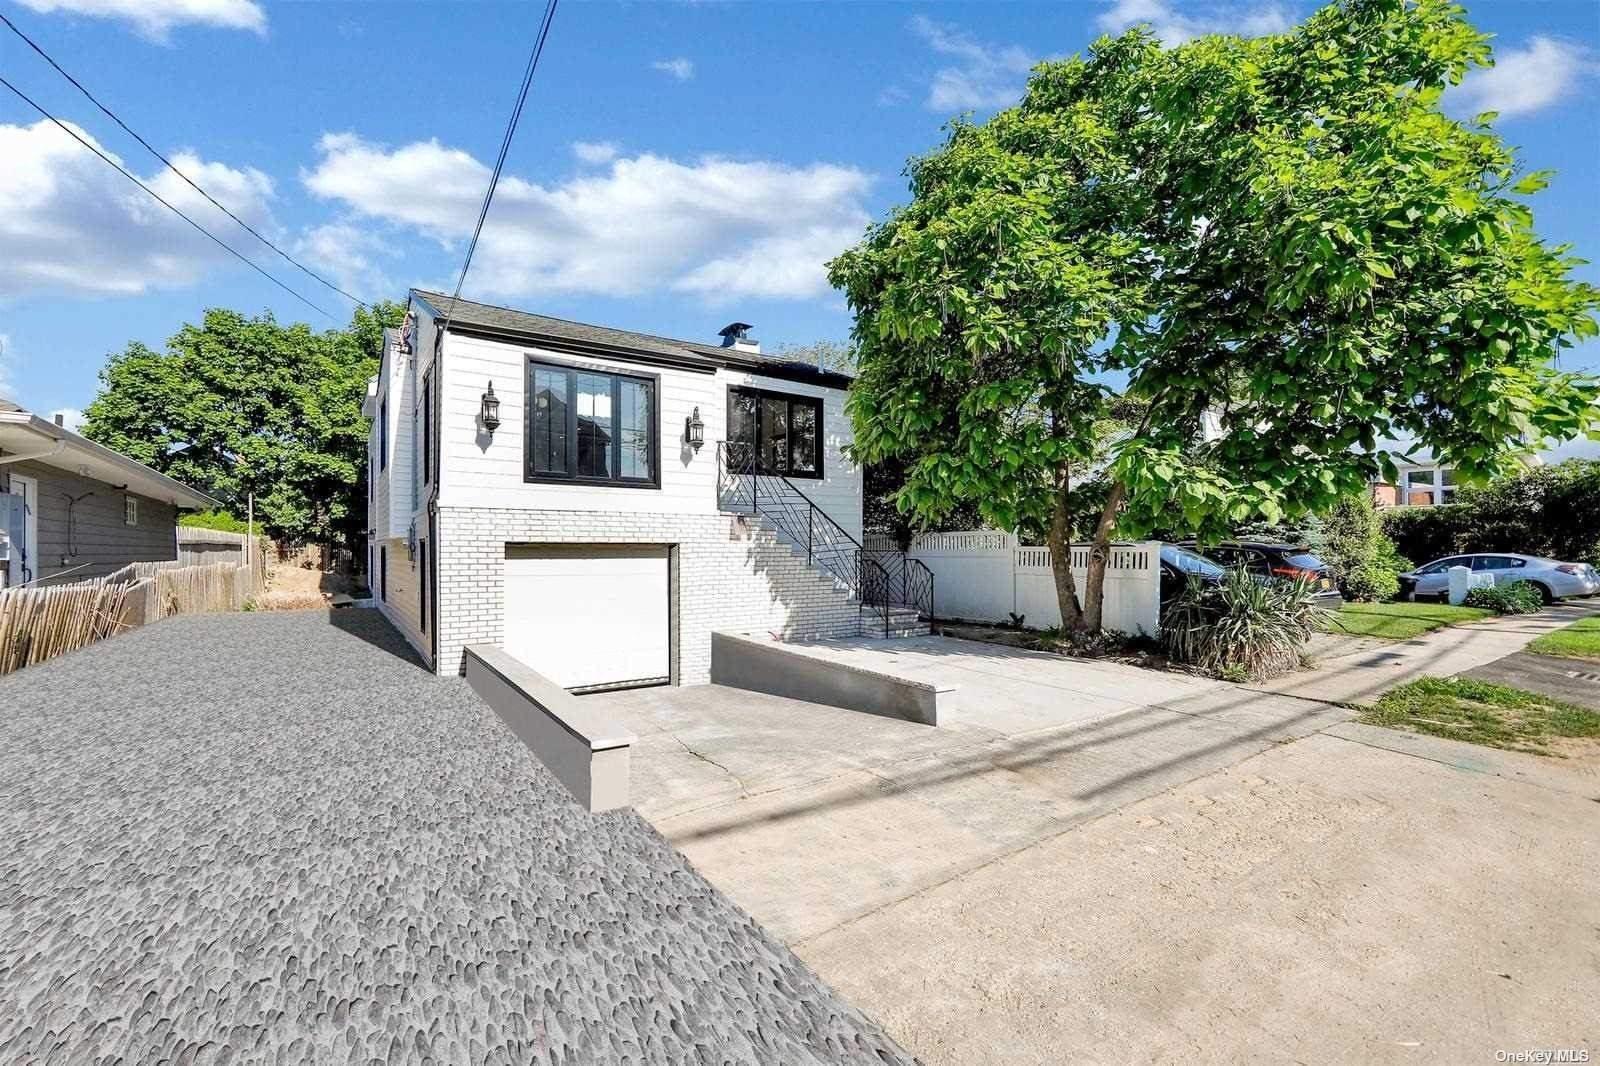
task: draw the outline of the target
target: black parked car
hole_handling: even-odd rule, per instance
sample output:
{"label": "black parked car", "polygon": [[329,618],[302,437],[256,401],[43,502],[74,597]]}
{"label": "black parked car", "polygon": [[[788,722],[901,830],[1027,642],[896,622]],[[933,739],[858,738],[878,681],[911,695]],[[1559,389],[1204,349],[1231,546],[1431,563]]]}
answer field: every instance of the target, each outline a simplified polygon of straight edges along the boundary
{"label": "black parked car", "polygon": [[1160,603],[1164,610],[1185,587],[1191,575],[1205,584],[1214,586],[1220,584],[1227,574],[1223,567],[1186,547],[1170,543],[1162,545],[1160,552],[1161,567],[1160,590]]}
{"label": "black parked car", "polygon": [[1308,580],[1317,591],[1317,599],[1330,601],[1342,599],[1337,589],[1337,579],[1331,568],[1302,545],[1255,541],[1227,541],[1200,549],[1192,542],[1185,542],[1183,547],[1201,553],[1211,560],[1225,567],[1241,567],[1258,578],[1291,580],[1302,578]]}

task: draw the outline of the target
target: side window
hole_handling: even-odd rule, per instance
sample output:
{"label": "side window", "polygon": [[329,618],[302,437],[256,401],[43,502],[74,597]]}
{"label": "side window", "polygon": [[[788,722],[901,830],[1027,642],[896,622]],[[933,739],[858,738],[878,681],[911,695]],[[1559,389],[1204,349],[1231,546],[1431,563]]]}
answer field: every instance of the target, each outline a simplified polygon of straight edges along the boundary
{"label": "side window", "polygon": [[387,465],[388,449],[387,397],[380,402],[378,443],[379,453],[379,471],[385,470]]}
{"label": "side window", "polygon": [[432,466],[432,417],[431,394],[431,371],[423,375],[422,388],[422,424],[421,428],[422,438],[422,481],[425,486],[430,482]]}
{"label": "side window", "polygon": [[124,495],[124,524],[128,526],[136,526],[138,523],[138,502],[137,498],[131,495]]}
{"label": "side window", "polygon": [[379,546],[379,574],[378,593],[380,599],[386,602],[387,568],[387,557],[386,546]]}

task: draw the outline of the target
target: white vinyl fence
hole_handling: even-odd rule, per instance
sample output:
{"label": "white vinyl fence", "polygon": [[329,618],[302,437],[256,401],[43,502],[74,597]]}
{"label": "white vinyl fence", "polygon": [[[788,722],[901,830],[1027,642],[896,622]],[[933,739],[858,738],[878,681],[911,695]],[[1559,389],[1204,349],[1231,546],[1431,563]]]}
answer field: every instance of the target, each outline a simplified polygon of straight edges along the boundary
{"label": "white vinyl fence", "polygon": [[[993,622],[1006,622],[1013,614],[1023,616],[1026,627],[1040,629],[1061,625],[1049,548],[1021,546],[1014,535],[1000,531],[984,530],[922,534],[914,540],[907,555],[927,565],[934,575],[934,607],[937,617]],[[1103,627],[1133,634],[1156,635],[1160,611],[1160,542],[1116,543],[1110,551],[1104,586]],[[1072,548],[1073,574],[1082,599],[1089,555],[1087,545]],[[869,549],[894,547],[885,538],[871,537],[866,544]]]}

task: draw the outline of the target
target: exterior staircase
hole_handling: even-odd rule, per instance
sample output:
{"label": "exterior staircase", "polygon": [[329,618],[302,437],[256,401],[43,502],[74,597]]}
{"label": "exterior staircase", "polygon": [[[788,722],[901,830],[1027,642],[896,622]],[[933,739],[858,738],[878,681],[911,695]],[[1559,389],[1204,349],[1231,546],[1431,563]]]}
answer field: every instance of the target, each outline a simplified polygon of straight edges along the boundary
{"label": "exterior staircase", "polygon": [[718,444],[719,475],[718,484],[720,509],[754,516],[762,526],[771,530],[821,576],[843,588],[859,607],[861,635],[882,639],[930,634],[933,615],[933,574],[925,565],[898,551],[868,551],[786,477],[757,471],[752,450],[724,441]]}

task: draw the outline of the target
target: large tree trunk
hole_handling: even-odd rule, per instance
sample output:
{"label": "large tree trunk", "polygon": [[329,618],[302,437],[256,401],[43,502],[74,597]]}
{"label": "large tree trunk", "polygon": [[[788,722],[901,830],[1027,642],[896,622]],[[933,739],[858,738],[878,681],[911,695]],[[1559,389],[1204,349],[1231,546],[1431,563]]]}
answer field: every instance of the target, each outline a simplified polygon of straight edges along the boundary
{"label": "large tree trunk", "polygon": [[1117,516],[1126,495],[1126,486],[1117,481],[1111,488],[1094,530],[1086,573],[1082,626],[1087,632],[1098,633],[1102,627],[1105,577],[1111,540],[1116,527]]}
{"label": "large tree trunk", "polygon": [[1056,470],[1053,505],[1047,540],[1052,562],[1052,571],[1063,627],[1067,629],[1082,629],[1083,623],[1071,567],[1070,503],[1070,473],[1067,464],[1061,463]]}

